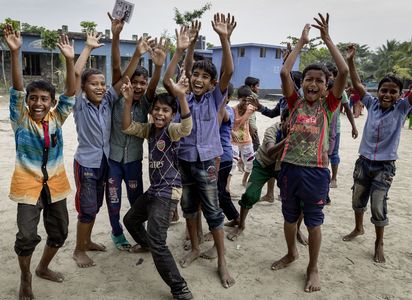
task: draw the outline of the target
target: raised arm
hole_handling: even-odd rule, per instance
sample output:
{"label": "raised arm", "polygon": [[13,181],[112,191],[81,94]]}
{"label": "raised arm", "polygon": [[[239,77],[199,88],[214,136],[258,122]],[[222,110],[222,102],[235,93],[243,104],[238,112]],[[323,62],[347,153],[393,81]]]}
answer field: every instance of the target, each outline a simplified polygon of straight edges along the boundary
{"label": "raised arm", "polygon": [[227,23],[231,23],[230,22],[229,18],[225,18],[224,14],[218,13],[214,15],[214,19],[211,23],[214,30],[219,36],[222,48],[222,57],[221,76],[219,82],[219,88],[223,93],[227,88],[233,73],[234,69],[230,46],[228,38],[228,32]]}
{"label": "raised arm", "polygon": [[182,26],[179,31],[175,28],[176,40],[176,50],[168,66],[164,75],[163,82],[164,87],[169,93],[175,96],[174,92],[171,86],[171,80],[175,72],[179,60],[189,45],[190,41],[188,31],[188,27]]}
{"label": "raised arm", "polygon": [[119,44],[120,46],[120,34],[123,28],[124,24],[124,20],[114,19],[108,11],[107,14],[111,22],[112,42],[111,48],[112,60],[112,85],[113,85],[122,78],[120,62],[121,62],[120,55]]}
{"label": "raised arm", "polygon": [[201,26],[201,22],[197,20],[193,22],[192,22],[190,27],[188,31],[189,37],[189,41],[190,43],[187,49],[183,64],[186,76],[186,77],[190,78],[194,61],[194,51],[196,43]]}
{"label": "raised arm", "polygon": [[131,111],[133,100],[133,88],[131,84],[129,77],[125,77],[124,81],[126,82],[122,84],[121,88],[121,92],[125,100],[124,102],[124,106],[122,118],[122,129],[125,130],[129,127],[132,121]]}
{"label": "raised arm", "polygon": [[309,37],[310,25],[306,24],[303,30],[300,38],[297,43],[284,62],[283,66],[281,70],[280,75],[282,83],[282,87],[283,95],[288,99],[295,91],[295,86],[290,74],[291,71],[296,60],[298,55],[306,43],[307,44],[309,41]]}
{"label": "raised arm", "polygon": [[87,35],[85,46],[75,64],[75,84],[76,94],[78,94],[81,90],[81,75],[89,57],[93,49],[98,48],[103,46],[104,44],[99,43],[100,38],[101,40],[102,35],[94,31],[90,31],[86,33],[86,37]]}
{"label": "raised arm", "polygon": [[350,76],[353,88],[358,91],[361,98],[361,100],[366,93],[366,89],[362,84],[359,76],[357,72],[354,60],[356,52],[356,48],[354,44],[350,44],[347,48],[347,54],[346,58],[348,63]]}
{"label": "raised arm", "polygon": [[158,83],[160,78],[162,66],[163,66],[166,56],[166,45],[165,40],[162,36],[159,41],[158,43],[156,38],[155,43],[153,48],[151,52],[150,51],[151,57],[151,58],[155,66],[155,68],[148,86],[146,93],[148,100],[151,101],[154,97]]}
{"label": "raised arm", "polygon": [[335,79],[332,90],[334,96],[340,99],[344,90],[346,86],[346,82],[349,71],[348,67],[343,57],[338,49],[331,39],[329,33],[329,13],[326,14],[326,18],[321,14],[319,12],[319,18],[314,18],[317,24],[313,25],[312,26],[320,30],[321,38],[324,42],[329,50],[331,55],[334,60],[338,70],[338,74]]}
{"label": "raised arm", "polygon": [[65,57],[66,67],[66,82],[64,95],[67,96],[74,96],[76,91],[75,82],[74,59],[75,54],[74,51],[74,45],[73,47],[74,41],[71,44],[67,36],[68,35],[61,35],[58,43],[57,46],[60,50],[62,55]]}
{"label": "raised arm", "polygon": [[11,24],[6,24],[4,31],[4,38],[10,50],[11,54],[11,65],[12,85],[15,90],[22,91],[24,90],[23,81],[19,56],[20,49],[22,45],[22,39],[19,31],[14,31]]}
{"label": "raised arm", "polygon": [[174,95],[178,98],[180,106],[180,113],[182,117],[184,117],[190,114],[190,110],[186,99],[186,93],[189,87],[189,80],[185,75],[185,71],[183,70],[179,80],[177,83],[174,83],[172,79],[170,79],[170,83],[171,91],[172,89]]}

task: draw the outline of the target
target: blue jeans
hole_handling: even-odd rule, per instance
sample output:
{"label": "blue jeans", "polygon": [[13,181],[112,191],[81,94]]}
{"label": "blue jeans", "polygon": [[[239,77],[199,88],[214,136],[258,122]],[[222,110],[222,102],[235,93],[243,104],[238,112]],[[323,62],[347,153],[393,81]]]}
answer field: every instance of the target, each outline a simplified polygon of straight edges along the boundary
{"label": "blue jeans", "polygon": [[209,230],[219,229],[223,228],[224,216],[223,212],[218,203],[217,186],[217,174],[214,159],[202,162],[200,161],[194,162],[190,162],[179,160],[179,164],[183,189],[182,194],[181,205],[184,217],[190,219],[196,218],[199,206],[200,205],[209,226]]}
{"label": "blue jeans", "polygon": [[122,179],[125,182],[128,200],[131,206],[135,203],[136,199],[143,194],[142,169],[142,163],[140,160],[124,164],[109,159],[108,177],[106,187],[106,200],[110,222],[112,229],[112,233],[115,237],[121,235],[123,231],[120,221],[120,215],[122,192]]}
{"label": "blue jeans", "polygon": [[335,141],[334,141],[333,145],[334,147],[330,155],[329,156],[330,161],[331,165],[339,165],[340,161],[339,153],[340,139],[340,133],[336,133]]}
{"label": "blue jeans", "polygon": [[372,161],[361,156],[356,160],[353,176],[354,180],[352,200],[352,207],[355,212],[362,212],[366,211],[369,198],[371,199],[371,211],[372,213],[371,222],[376,226],[382,227],[388,225],[387,210],[387,195],[396,171],[395,161]]}
{"label": "blue jeans", "polygon": [[[139,197],[126,214],[123,220],[124,224],[128,231],[135,241],[143,247],[150,248],[155,265],[160,275],[166,284],[171,288],[171,292],[176,299],[187,299],[183,296],[190,294],[185,281],[180,274],[173,257],[166,243],[167,233],[173,213],[177,206],[177,202],[170,199],[160,197],[157,198],[144,194]],[[147,231],[143,224],[147,220]]]}

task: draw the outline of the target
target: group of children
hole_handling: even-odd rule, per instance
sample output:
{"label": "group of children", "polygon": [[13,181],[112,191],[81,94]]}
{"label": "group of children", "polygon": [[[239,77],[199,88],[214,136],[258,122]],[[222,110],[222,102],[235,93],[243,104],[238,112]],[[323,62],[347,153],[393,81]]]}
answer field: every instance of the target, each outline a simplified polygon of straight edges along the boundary
{"label": "group of children", "polygon": [[[228,94],[232,89],[229,83],[234,70],[230,47],[230,37],[236,25],[232,15],[215,14],[211,25],[220,38],[223,53],[220,73],[210,60],[193,61],[193,50],[200,28],[199,21],[176,31],[176,49],[162,81],[167,93],[155,94],[166,52],[165,41],[143,37],[138,40],[132,59],[123,74],[120,68],[119,37],[125,22],[110,17],[113,35],[112,50],[113,79],[111,87],[107,88],[103,72],[84,68],[92,50],[101,46],[98,34],[89,31],[83,52],[74,64],[74,48],[65,35],[61,37],[58,46],[66,62],[66,89],[56,104],[54,87],[45,81],[33,81],[24,90],[19,54],[22,43],[20,34],[7,25],[3,34],[11,52],[12,70],[12,87],[10,91],[10,118],[16,141],[16,164],[11,183],[10,198],[18,203],[15,250],[18,257],[21,273],[19,299],[33,299],[30,266],[31,256],[40,239],[36,230],[42,209],[48,239],[35,273],[39,277],[58,282],[64,281],[63,275],[49,269],[49,263],[66,240],[68,233],[68,215],[66,201],[70,188],[63,163],[62,125],[72,110],[79,140],[73,164],[76,186],[75,204],[78,214],[76,241],[73,257],[79,267],[89,267],[95,264],[86,251],[104,251],[106,247],[92,241],[91,235],[97,213],[102,205],[105,194],[112,229],[111,237],[117,249],[135,252],[150,251],[159,274],[169,287],[174,299],[193,299],[192,294],[180,273],[166,242],[168,228],[180,201],[190,240],[190,251],[180,262],[181,267],[187,267],[200,256],[198,223],[199,211],[203,212],[213,239],[221,283],[226,289],[235,283],[226,263],[223,229],[225,214],[234,230],[227,237],[233,241],[244,231],[247,213],[259,199],[262,188],[266,182],[276,180],[280,190],[287,254],[272,264],[273,271],[285,268],[298,258],[296,240],[309,245],[309,261],[304,291],[311,292],[320,290],[320,279],[317,264],[321,241],[321,227],[324,217],[322,210],[327,201],[330,183],[329,165],[331,121],[342,100],[348,73],[368,112],[357,162],[355,166],[352,205],[355,212],[356,228],[342,240],[348,241],[364,233],[363,217],[369,197],[371,199],[372,221],[376,227],[375,261],[384,263],[383,230],[387,222],[387,195],[395,173],[395,163],[402,124],[412,105],[412,95],[401,99],[402,83],[395,76],[386,76],[379,84],[377,99],[365,91],[359,79],[354,65],[355,47],[349,46],[347,56],[348,66],[329,35],[329,15],[319,15],[314,25],[305,25],[300,38],[285,60],[281,73],[283,95],[281,122],[267,128],[261,145],[252,141],[258,137],[249,127],[249,120],[256,110],[270,114],[257,100],[251,88],[245,85],[238,89],[239,104],[233,109],[227,105]],[[292,68],[300,51],[309,40],[310,27],[317,28],[337,67],[333,85],[328,85],[331,74],[323,64],[311,64],[303,70],[300,92],[291,75]],[[227,188],[230,172],[240,156],[244,162],[246,191],[239,202],[241,209],[239,214],[232,202]],[[120,220],[121,192],[122,180],[125,184],[131,208],[124,217],[124,225],[137,244],[132,247],[125,237]],[[148,151],[150,187],[143,193],[142,175],[143,139],[148,139]],[[146,69],[138,66],[139,58],[146,52],[150,54],[156,68],[149,83]],[[177,82],[172,79],[178,64],[186,50],[184,65]],[[302,218],[309,232],[307,241],[298,228]],[[354,126],[353,137],[358,136]]]}

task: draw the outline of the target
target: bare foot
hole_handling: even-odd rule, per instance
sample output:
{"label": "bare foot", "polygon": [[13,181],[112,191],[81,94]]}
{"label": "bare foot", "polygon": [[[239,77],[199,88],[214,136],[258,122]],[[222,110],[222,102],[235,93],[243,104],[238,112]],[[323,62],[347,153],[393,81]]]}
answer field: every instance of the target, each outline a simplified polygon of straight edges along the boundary
{"label": "bare foot", "polygon": [[239,220],[237,219],[233,219],[235,220],[232,220],[228,222],[224,223],[224,226],[230,227],[234,227],[239,224]]}
{"label": "bare foot", "polygon": [[32,290],[32,277],[31,273],[29,273],[25,275],[21,275],[20,289],[19,292],[19,300],[29,300],[34,299],[34,296]]}
{"label": "bare foot", "polygon": [[205,251],[200,254],[200,257],[206,259],[212,259],[217,258],[218,254],[217,256],[217,250],[215,246],[216,245],[212,245],[214,246],[209,249]]}
{"label": "bare foot", "polygon": [[95,243],[91,241],[86,245],[86,251],[100,251],[104,252],[106,251],[106,247],[102,244],[98,243]]}
{"label": "bare foot", "polygon": [[222,284],[224,288],[228,288],[235,284],[235,280],[230,275],[226,265],[225,264],[223,265],[218,266],[218,271],[221,281]]}
{"label": "bare foot", "polygon": [[347,235],[342,238],[343,241],[350,241],[354,239],[356,237],[360,235],[363,235],[364,233],[364,229],[360,230],[360,231],[355,228],[351,233]]}
{"label": "bare foot", "polygon": [[304,291],[309,293],[317,291],[320,291],[320,279],[319,274],[317,268],[315,269],[309,270],[309,267],[307,270],[307,276]]}
{"label": "bare foot", "polygon": [[331,180],[330,184],[330,188],[337,188],[338,187],[337,184],[337,180]]}
{"label": "bare foot", "polygon": [[129,252],[134,253],[143,253],[151,251],[148,249],[150,248],[144,247],[140,246],[142,245],[136,244],[130,248],[129,251]]}
{"label": "bare foot", "polygon": [[87,255],[85,251],[79,250],[75,250],[73,253],[73,258],[76,262],[79,267],[82,268],[86,268],[91,267],[96,265],[92,259]]}
{"label": "bare foot", "polygon": [[233,231],[227,234],[227,238],[232,241],[236,241],[238,238],[243,232],[245,228],[239,227],[235,227]]}
{"label": "bare foot", "polygon": [[279,260],[275,261],[271,266],[271,269],[274,270],[279,270],[287,267],[293,262],[298,259],[299,256],[297,252],[294,254],[287,254]]}
{"label": "bare foot", "polygon": [[271,203],[275,202],[273,201],[275,200],[273,195],[269,195],[268,194],[264,195],[263,197],[261,197],[260,201],[265,201]]}
{"label": "bare foot", "polygon": [[62,282],[64,281],[64,277],[61,273],[53,271],[47,268],[46,269],[42,269],[38,267],[37,267],[35,271],[35,273],[38,277],[55,282]]}
{"label": "bare foot", "polygon": [[211,241],[213,240],[213,236],[211,232],[206,233],[203,237],[203,240],[206,241]]}
{"label": "bare foot", "polygon": [[188,254],[184,256],[184,257],[180,262],[181,267],[184,268],[188,267],[190,264],[200,256],[200,250],[194,250],[192,249]]}
{"label": "bare foot", "polygon": [[381,242],[375,241],[375,247],[374,262],[379,263],[385,263],[386,261],[384,255],[383,246],[383,242]]}
{"label": "bare foot", "polygon": [[297,230],[297,241],[301,244],[305,246],[307,246],[308,245],[308,241],[307,237],[303,234],[301,230]]}

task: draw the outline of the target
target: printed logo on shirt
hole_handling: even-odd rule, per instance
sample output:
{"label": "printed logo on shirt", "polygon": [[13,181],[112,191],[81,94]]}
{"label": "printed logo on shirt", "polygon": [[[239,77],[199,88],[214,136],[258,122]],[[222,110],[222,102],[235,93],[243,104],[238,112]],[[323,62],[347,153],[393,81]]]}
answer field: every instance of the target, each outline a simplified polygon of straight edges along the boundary
{"label": "printed logo on shirt", "polygon": [[159,169],[163,167],[164,163],[163,161],[150,161],[149,164],[149,168],[154,169]]}
{"label": "printed logo on shirt", "polygon": [[136,189],[138,185],[137,180],[129,180],[128,183],[129,188],[134,189]]}
{"label": "printed logo on shirt", "polygon": [[165,141],[163,140],[159,140],[156,145],[159,151],[163,152],[163,151],[165,148]]}
{"label": "printed logo on shirt", "polygon": [[297,117],[296,123],[307,124],[317,125],[316,124],[316,120],[317,122],[316,116],[299,115]]}

